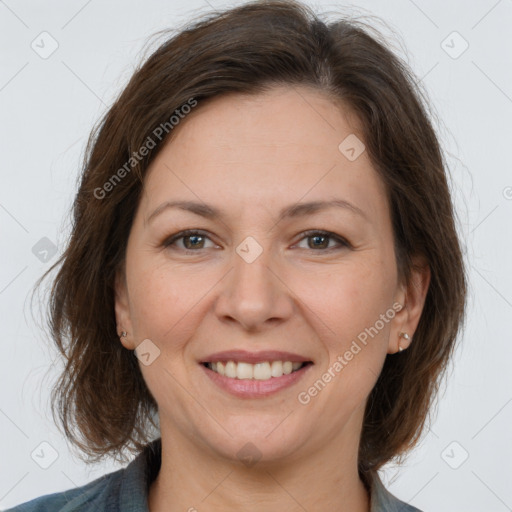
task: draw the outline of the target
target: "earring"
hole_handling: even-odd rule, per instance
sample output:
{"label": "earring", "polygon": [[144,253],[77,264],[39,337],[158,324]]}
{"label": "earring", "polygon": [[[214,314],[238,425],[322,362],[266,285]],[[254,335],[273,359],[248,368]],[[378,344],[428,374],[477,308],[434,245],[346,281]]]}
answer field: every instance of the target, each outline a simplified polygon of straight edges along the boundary
{"label": "earring", "polygon": [[127,332],[126,331],[122,331],[120,335],[121,339],[122,337],[126,337],[127,336]]}
{"label": "earring", "polygon": [[[399,335],[399,337],[401,337],[405,339],[405,340],[409,340],[410,338],[410,337],[407,333],[403,332],[400,332]],[[400,343],[398,348],[400,352],[404,350],[403,347],[400,346]]]}

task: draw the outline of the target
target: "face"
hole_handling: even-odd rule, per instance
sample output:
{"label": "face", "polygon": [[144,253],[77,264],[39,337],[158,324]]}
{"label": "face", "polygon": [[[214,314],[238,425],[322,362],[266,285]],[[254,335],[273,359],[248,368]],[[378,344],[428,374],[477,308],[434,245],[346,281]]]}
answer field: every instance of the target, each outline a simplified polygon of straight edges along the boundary
{"label": "face", "polygon": [[[359,438],[366,400],[381,370],[386,355],[408,345],[398,334],[401,330],[412,333],[419,317],[413,308],[402,308],[407,292],[398,279],[389,207],[383,184],[362,148],[363,138],[355,118],[316,90],[282,87],[253,97],[233,94],[201,103],[174,131],[174,137],[152,162],[128,241],[125,269],[116,282],[116,315],[119,328],[129,333],[122,343],[131,350],[147,339],[138,351],[143,376],[158,405],[162,434],[189,441],[213,456],[234,459],[248,441],[262,460],[284,460],[320,452],[345,437]],[[196,209],[169,205],[176,201],[198,203]],[[317,208],[303,204],[337,202]],[[204,363],[225,362],[212,370]]]}

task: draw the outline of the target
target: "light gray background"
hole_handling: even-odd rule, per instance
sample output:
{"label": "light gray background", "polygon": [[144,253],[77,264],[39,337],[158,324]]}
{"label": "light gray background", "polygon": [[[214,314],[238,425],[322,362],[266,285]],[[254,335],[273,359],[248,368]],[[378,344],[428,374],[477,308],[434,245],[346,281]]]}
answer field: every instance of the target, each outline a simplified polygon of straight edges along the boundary
{"label": "light gray background", "polygon": [[[90,130],[128,79],[148,37],[159,29],[176,26],[197,14],[235,4],[213,0],[175,1],[120,1],[78,0],[38,2],[0,0],[0,128],[1,158],[0,219],[1,233],[0,302],[2,326],[0,429],[0,508],[6,508],[38,496],[83,484],[120,466],[108,464],[89,467],[74,457],[52,421],[48,409],[49,389],[59,369],[39,327],[33,322],[27,297],[37,278],[58,256],[43,252],[54,243],[59,254],[63,250],[69,230],[68,210],[73,199],[81,156]],[[465,1],[377,0],[356,2],[348,12],[378,15],[405,44],[407,61],[424,84],[442,123],[438,128],[449,158],[455,195],[470,271],[471,286],[467,325],[429,432],[401,468],[389,464],[381,474],[392,493],[426,512],[512,511],[512,396],[510,319],[512,312],[512,243],[509,224],[512,217],[512,177],[509,153],[512,141],[512,0]],[[60,46],[45,60],[31,48],[32,42],[48,50],[52,41],[41,33],[46,30]],[[332,2],[308,2],[322,11],[341,9],[343,4]],[[48,442],[59,455],[47,470],[38,466],[52,462],[52,450],[41,442]],[[456,58],[466,43],[470,46]]]}

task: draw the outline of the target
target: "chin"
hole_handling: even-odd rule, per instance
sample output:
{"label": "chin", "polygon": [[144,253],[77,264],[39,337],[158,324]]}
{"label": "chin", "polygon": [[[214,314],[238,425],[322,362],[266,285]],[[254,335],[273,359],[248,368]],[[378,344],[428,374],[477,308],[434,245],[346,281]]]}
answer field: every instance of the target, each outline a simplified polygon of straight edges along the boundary
{"label": "chin", "polygon": [[293,456],[297,456],[297,452],[309,437],[304,429],[304,425],[291,425],[285,420],[286,414],[280,414],[278,419],[272,417],[265,420],[261,419],[243,417],[234,422],[225,423],[225,427],[231,436],[222,430],[221,438],[214,439],[210,437],[204,441],[210,445],[211,449],[221,457],[233,461],[239,461],[250,468],[257,463],[283,461]]}

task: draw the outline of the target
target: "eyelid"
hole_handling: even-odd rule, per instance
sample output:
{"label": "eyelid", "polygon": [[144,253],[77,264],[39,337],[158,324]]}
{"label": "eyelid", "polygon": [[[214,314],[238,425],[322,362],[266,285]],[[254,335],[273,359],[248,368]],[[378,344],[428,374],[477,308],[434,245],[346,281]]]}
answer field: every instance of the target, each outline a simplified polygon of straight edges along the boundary
{"label": "eyelid", "polygon": [[[336,241],[340,247],[332,247],[327,249],[321,250],[315,252],[328,252],[332,250],[335,250],[341,247],[352,248],[352,244],[342,236],[330,231],[319,229],[310,229],[300,233],[301,237],[297,243],[298,243],[307,238],[316,235],[325,236],[331,239]],[[314,251],[316,250],[312,249],[310,250]]]}
{"label": "eyelid", "polygon": [[[305,239],[306,239],[315,235],[324,236],[336,241],[339,244],[338,247],[332,247],[325,249],[306,249],[314,252],[323,253],[342,248],[353,248],[352,244],[342,236],[332,232],[320,229],[310,229],[300,233],[300,238],[293,244],[296,245]],[[211,235],[206,231],[198,229],[187,229],[176,233],[165,239],[161,246],[166,248],[172,246],[176,241],[188,236],[193,236],[195,235],[204,237],[215,243],[211,238]],[[196,252],[200,252],[200,248],[196,250],[192,249],[180,249],[189,253]]]}
{"label": "eyelid", "polygon": [[[188,230],[183,230],[172,235],[166,238],[162,244],[164,248],[170,247],[172,245],[177,241],[184,237],[197,235],[198,236],[202,236],[209,239],[214,243],[212,239],[210,234],[206,231],[198,229],[186,229]],[[190,252],[199,252],[199,250],[182,249],[183,251]]]}

